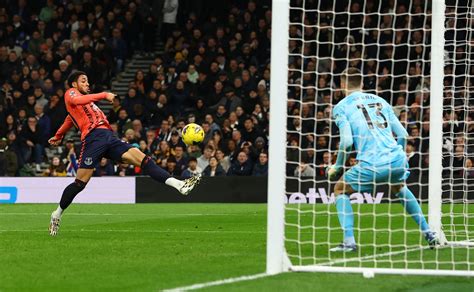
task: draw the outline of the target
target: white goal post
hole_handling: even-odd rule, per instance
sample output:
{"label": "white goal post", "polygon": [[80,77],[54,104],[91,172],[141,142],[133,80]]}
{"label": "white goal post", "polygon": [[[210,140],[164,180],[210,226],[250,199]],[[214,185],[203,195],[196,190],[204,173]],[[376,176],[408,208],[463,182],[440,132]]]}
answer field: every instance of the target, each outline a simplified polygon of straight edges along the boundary
{"label": "white goal post", "polygon": [[[424,52],[429,52],[428,63],[429,72],[421,70],[422,86],[405,90],[414,96],[420,90],[429,90],[429,103],[423,110],[429,110],[429,119],[420,123],[419,131],[426,121],[429,125],[429,148],[418,156],[427,158],[428,169],[425,180],[420,179],[407,185],[427,192],[424,197],[417,194],[431,229],[440,236],[441,246],[430,251],[410,217],[403,213],[399,203],[390,193],[381,195],[382,204],[376,205],[377,194],[363,194],[351,198],[353,202],[366,200],[366,204],[354,206],[356,240],[360,243],[361,248],[355,255],[345,254],[335,256],[328,252],[328,247],[338,242],[342,233],[338,224],[329,182],[315,173],[306,178],[297,169],[302,163],[305,147],[318,151],[319,144],[315,142],[309,146],[302,146],[302,138],[308,133],[303,133],[299,124],[290,130],[290,119],[297,119],[301,122],[311,120],[316,130],[318,117],[306,117],[302,114],[304,106],[316,108],[322,104],[318,98],[304,100],[302,92],[307,89],[323,89],[331,94],[331,102],[338,90],[335,84],[319,85],[316,76],[314,85],[304,84],[305,63],[312,58],[317,60],[320,46],[326,46],[331,40],[319,40],[318,25],[304,19],[309,14],[320,22],[323,15],[328,19],[347,15],[347,35],[355,29],[350,28],[351,12],[336,7],[338,2],[347,4],[350,10],[353,4],[367,1],[348,0],[344,1],[332,0],[332,7],[322,7],[323,0],[272,0],[271,80],[270,89],[270,130],[267,227],[267,251],[266,274],[276,274],[288,271],[312,272],[359,273],[460,276],[474,276],[474,198],[471,191],[474,187],[473,180],[468,179],[466,166],[461,166],[462,177],[453,176],[453,170],[447,175],[442,172],[446,170],[446,139],[453,141],[460,138],[465,145],[461,154],[463,163],[471,158],[468,147],[474,146],[467,138],[469,123],[462,123],[462,119],[471,121],[468,96],[456,93],[473,91],[473,85],[474,47],[474,0],[434,0],[422,11],[404,11],[402,15],[412,19],[424,14],[424,21],[430,21],[430,29],[422,28],[423,34],[429,36],[429,41],[420,42]],[[334,43],[339,28],[325,22],[331,32],[332,40],[328,63],[316,65],[315,71],[320,71],[320,66],[333,68],[340,57],[336,55],[334,47],[338,45],[357,45],[364,46],[364,39],[369,33],[363,32],[363,27],[357,28],[362,37],[361,44],[347,36],[342,43]],[[386,16],[392,17],[391,27],[384,26],[397,32],[396,22],[397,10],[384,11],[375,9],[372,13],[381,19]],[[406,53],[406,71],[401,74],[389,70],[387,74],[394,79],[411,75],[409,53]],[[307,55],[304,49],[297,50],[293,47],[295,43],[307,45],[313,42],[318,50],[315,55]],[[292,86],[297,88],[296,112],[289,113],[289,93]],[[289,57],[300,58],[301,68],[289,67]],[[317,39],[311,40],[305,39],[306,28],[316,31]],[[301,23],[294,23],[290,20],[292,12],[303,14]],[[457,34],[456,21],[465,21],[470,25]],[[459,107],[465,116],[453,122],[447,120],[446,115],[460,115]],[[445,37],[446,26],[454,31],[454,38],[447,41]],[[328,134],[329,153],[337,142]],[[455,75],[451,85],[445,82],[446,73]],[[290,29],[293,25],[299,31],[298,37],[290,36]],[[296,134],[295,145],[289,145],[288,139],[292,134]],[[339,73],[329,73],[331,82],[338,79]],[[455,93],[451,103],[446,101],[445,94]],[[298,159],[289,161],[287,156],[291,151]],[[355,15],[366,17],[363,6]],[[455,15],[458,6],[462,6],[463,16]],[[288,71],[296,71],[300,78],[292,78]],[[448,130],[456,127],[466,136]],[[457,58],[456,54],[464,54],[462,65]],[[288,174],[288,165],[293,163],[295,169]],[[384,44],[376,48],[378,57]],[[456,83],[456,79],[465,79],[461,85]],[[408,51],[417,45],[409,43]],[[347,48],[347,59],[352,54]],[[291,7],[292,3],[298,3],[298,7]],[[449,52],[449,45],[456,51]],[[376,95],[380,88],[373,88]],[[380,72],[375,72],[376,80],[379,76]],[[370,2],[379,3],[383,0],[375,0]],[[423,172],[421,165],[416,171]],[[464,68],[464,72],[459,73],[459,68]],[[318,167],[306,162],[309,166]]]}

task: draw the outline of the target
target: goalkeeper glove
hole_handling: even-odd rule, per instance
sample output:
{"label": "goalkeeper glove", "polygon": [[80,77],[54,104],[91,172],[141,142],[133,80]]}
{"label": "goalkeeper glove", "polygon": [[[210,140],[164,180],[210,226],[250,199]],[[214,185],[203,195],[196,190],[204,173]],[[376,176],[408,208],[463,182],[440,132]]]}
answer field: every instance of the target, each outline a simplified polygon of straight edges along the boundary
{"label": "goalkeeper glove", "polygon": [[326,174],[328,177],[330,181],[334,181],[339,174],[341,173],[342,169],[342,168],[331,165],[333,166],[329,166],[326,170]]}

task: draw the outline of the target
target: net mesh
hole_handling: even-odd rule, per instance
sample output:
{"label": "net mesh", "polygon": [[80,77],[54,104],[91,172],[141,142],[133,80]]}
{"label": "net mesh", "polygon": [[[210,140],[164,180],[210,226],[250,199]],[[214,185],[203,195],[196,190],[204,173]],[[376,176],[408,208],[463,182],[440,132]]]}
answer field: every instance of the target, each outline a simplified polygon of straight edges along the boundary
{"label": "net mesh", "polygon": [[[428,199],[429,139],[431,19],[431,1],[333,0],[295,0],[290,3],[287,145],[285,228],[285,249],[293,265],[318,265],[366,267],[473,270],[474,254],[468,247],[447,247],[430,250],[417,226],[387,185],[378,185],[373,193],[355,193],[350,196],[355,216],[354,231],[358,249],[355,253],[334,254],[328,251],[343,239],[334,204],[333,183],[329,182],[325,172],[327,167],[336,161],[339,138],[338,128],[331,119],[332,108],[344,97],[339,87],[341,72],[349,67],[356,67],[363,73],[364,91],[379,95],[392,105],[395,113],[409,133],[407,152],[411,175],[406,183],[421,204],[424,214],[428,214]],[[471,1],[447,1],[444,97],[444,117],[442,221],[448,241],[472,241],[474,237],[473,181],[474,177],[473,157],[474,136],[473,111],[469,109],[471,104],[472,84],[473,9]],[[345,170],[356,164],[356,153],[350,153]]]}

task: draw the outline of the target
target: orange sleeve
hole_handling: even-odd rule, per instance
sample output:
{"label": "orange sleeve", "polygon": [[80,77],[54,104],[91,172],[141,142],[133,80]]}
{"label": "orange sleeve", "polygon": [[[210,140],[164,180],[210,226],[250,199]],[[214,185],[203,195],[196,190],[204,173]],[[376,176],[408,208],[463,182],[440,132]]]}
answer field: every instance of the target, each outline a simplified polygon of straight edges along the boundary
{"label": "orange sleeve", "polygon": [[92,94],[82,95],[79,93],[74,89],[68,91],[65,95],[66,102],[67,102],[74,105],[83,105],[88,104],[91,102],[95,102],[105,98],[106,97],[106,93],[104,92],[96,94]]}
{"label": "orange sleeve", "polygon": [[74,125],[71,117],[68,115],[65,120],[61,126],[57,131],[55,135],[56,138],[58,139],[62,139],[64,136],[72,127]]}

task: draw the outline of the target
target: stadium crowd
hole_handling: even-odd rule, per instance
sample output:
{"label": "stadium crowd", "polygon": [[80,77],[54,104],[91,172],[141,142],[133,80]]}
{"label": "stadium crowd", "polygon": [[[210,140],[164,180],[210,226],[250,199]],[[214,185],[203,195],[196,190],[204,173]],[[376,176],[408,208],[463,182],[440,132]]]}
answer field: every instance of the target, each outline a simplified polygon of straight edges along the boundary
{"label": "stadium crowd", "polygon": [[[47,158],[48,140],[57,130],[67,114],[62,97],[67,87],[65,80],[73,70],[85,71],[95,93],[110,88],[111,79],[122,70],[125,62],[134,52],[151,53],[154,42],[154,28],[161,24],[164,53],[157,55],[148,72],[137,71],[126,96],[118,96],[107,114],[113,130],[125,141],[134,145],[153,157],[157,163],[174,175],[187,176],[199,172],[209,175],[267,175],[267,139],[269,99],[270,11],[266,0],[257,6],[255,2],[232,4],[218,3],[210,10],[202,10],[200,1],[147,1],[143,0],[99,1],[33,1],[19,0],[0,2],[0,81],[2,88],[0,95],[0,175],[32,175],[32,168],[47,162],[50,167],[42,174],[46,176],[74,175],[80,146],[68,139],[58,156]],[[186,147],[180,139],[180,131],[185,124],[193,121],[202,125],[206,134],[203,145]],[[141,170],[103,159],[96,171],[96,175],[138,175]]]}
{"label": "stadium crowd", "polygon": [[[118,96],[107,114],[113,130],[124,140],[152,156],[156,162],[173,175],[186,177],[196,173],[212,176],[227,175],[268,175],[268,139],[270,68],[271,1],[212,1],[211,5],[198,1],[165,0],[161,1],[133,0],[46,1],[7,0],[0,10],[0,175],[31,175],[31,166],[46,162],[50,165],[43,176],[72,176],[77,165],[77,145],[71,140],[64,141],[60,156],[46,157],[47,141],[59,127],[67,114],[63,101],[65,80],[72,70],[86,71],[95,93],[110,88],[110,82],[134,52],[153,53],[154,29],[160,26],[164,52],[156,55],[147,72],[137,71],[126,96]],[[290,27],[289,57],[288,126],[287,174],[291,176],[324,176],[326,167],[333,162],[337,147],[337,130],[330,121],[332,106],[344,97],[338,89],[340,73],[350,65],[363,71],[365,89],[380,95],[393,105],[397,115],[410,132],[407,153],[411,167],[415,170],[428,167],[429,105],[429,17],[422,14],[430,10],[426,1],[416,0],[382,1],[376,0],[341,2],[345,5],[333,5],[335,1],[293,0],[290,16],[293,23],[306,23]],[[201,124],[206,134],[202,146],[187,146],[180,140],[180,131],[189,121]],[[140,169],[124,164],[116,164],[104,158],[96,169],[96,175],[140,175]],[[463,113],[454,110],[445,113],[445,129],[455,126],[460,133]],[[453,154],[465,153],[461,134],[450,140]],[[302,12],[302,3],[308,8],[319,7],[321,12]],[[447,97],[462,93],[446,92]],[[463,166],[473,161],[460,161]],[[354,157],[349,163],[357,163]]]}

